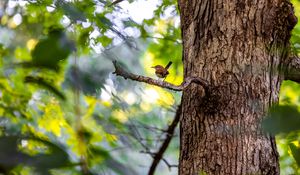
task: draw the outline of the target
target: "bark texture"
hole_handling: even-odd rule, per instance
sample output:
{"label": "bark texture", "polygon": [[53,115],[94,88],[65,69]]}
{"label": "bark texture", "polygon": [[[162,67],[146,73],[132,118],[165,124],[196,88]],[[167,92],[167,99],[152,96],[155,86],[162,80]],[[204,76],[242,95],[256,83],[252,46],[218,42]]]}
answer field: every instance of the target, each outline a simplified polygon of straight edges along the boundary
{"label": "bark texture", "polygon": [[281,83],[284,77],[281,72],[285,59],[288,55],[290,32],[297,21],[294,15],[292,5],[287,1],[277,0],[178,0],[181,18],[183,45],[183,50],[184,73],[185,77],[199,77],[209,83],[209,90],[205,93],[201,86],[194,84],[183,90],[182,113],[180,131],[181,133],[179,175],[195,175],[203,172],[214,175],[221,174],[233,175],[238,174],[279,174],[279,168],[278,155],[274,138],[262,132],[259,124],[268,109],[273,103],[277,103]]}

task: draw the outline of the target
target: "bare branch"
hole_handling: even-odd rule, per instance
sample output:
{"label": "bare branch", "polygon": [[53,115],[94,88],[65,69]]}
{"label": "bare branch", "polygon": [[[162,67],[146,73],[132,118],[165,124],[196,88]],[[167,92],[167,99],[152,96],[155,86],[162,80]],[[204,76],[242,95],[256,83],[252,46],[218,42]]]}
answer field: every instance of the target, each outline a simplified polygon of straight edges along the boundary
{"label": "bare branch", "polygon": [[[176,114],[173,121],[172,122],[169,126],[167,130],[167,134],[165,139],[163,143],[157,153],[154,153],[153,161],[151,166],[148,172],[148,175],[153,175],[156,169],[156,168],[160,161],[161,160],[163,159],[163,155],[166,150],[168,147],[171,141],[174,134],[174,132],[177,126],[180,119],[180,116],[182,111],[181,104],[180,104],[177,109]],[[167,164],[169,167],[170,168],[169,164]]]}
{"label": "bare branch", "polygon": [[163,81],[156,80],[152,78],[134,74],[126,71],[120,67],[117,63],[118,62],[114,60],[113,63],[115,68],[115,72],[112,74],[116,74],[117,76],[121,76],[126,79],[130,79],[135,81],[142,82],[160,87],[165,88],[176,91],[181,91],[188,87],[191,83],[195,83],[201,85],[205,90],[206,93],[207,91],[209,86],[207,81],[202,79],[198,77],[189,77],[185,78],[185,81],[180,85],[176,85]]}
{"label": "bare branch", "polygon": [[289,57],[288,63],[286,65],[284,72],[284,76],[285,80],[290,80],[295,82],[300,83],[300,58],[295,56],[290,58]]}
{"label": "bare branch", "polygon": [[183,42],[176,39],[172,39],[174,38],[163,36],[165,37],[159,37],[148,35],[145,36],[145,37],[154,39],[165,40],[177,43],[178,44],[183,44],[181,43]]}
{"label": "bare branch", "polygon": [[138,125],[132,124],[127,124],[128,126],[132,126],[133,125],[137,128],[141,128],[149,130],[149,131],[160,132],[164,133],[167,132],[165,129],[162,129],[154,126],[150,126],[141,122],[137,121]]}
{"label": "bare branch", "polygon": [[109,5],[109,7],[113,6],[125,0],[115,0],[114,2]]}
{"label": "bare branch", "polygon": [[[170,169],[174,167],[175,167],[175,168],[179,166],[175,164],[170,164],[165,158],[161,158],[161,159],[168,167]],[[149,151],[140,151],[140,153],[148,154],[153,157],[158,153],[154,153]]]}

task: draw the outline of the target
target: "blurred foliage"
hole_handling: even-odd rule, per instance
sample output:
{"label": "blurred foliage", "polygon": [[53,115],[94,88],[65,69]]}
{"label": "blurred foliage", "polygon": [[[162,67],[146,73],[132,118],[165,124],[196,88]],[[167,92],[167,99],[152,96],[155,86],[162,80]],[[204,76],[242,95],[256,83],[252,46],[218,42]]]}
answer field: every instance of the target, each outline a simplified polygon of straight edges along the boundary
{"label": "blurred foliage", "polygon": [[300,174],[299,168],[300,166],[299,162],[300,158],[299,150],[300,152],[300,147],[299,143],[300,139],[300,114],[299,110],[300,104],[300,85],[291,81],[284,81],[281,87],[280,98],[279,105],[275,105],[269,109],[268,115],[263,122],[262,125],[265,130],[273,134],[276,134],[276,138],[278,150],[280,155],[280,166],[281,174]]}
{"label": "blurred foliage", "polygon": [[287,105],[274,105],[269,110],[267,118],[262,123],[265,130],[266,130],[273,134],[286,133],[292,132],[300,130],[300,114],[297,108],[298,107]]}
{"label": "blurred foliage", "polygon": [[[167,80],[178,84],[182,81],[181,46],[178,11],[175,0],[159,0],[151,18],[147,17],[141,21],[135,21],[128,13],[125,8],[147,2],[126,1],[110,7],[112,1],[92,0],[77,1],[51,0],[36,1],[30,0],[2,0],[0,4],[0,147],[0,174],[124,174],[133,175],[146,173],[152,159],[151,155],[140,153],[155,152],[159,147],[166,135],[165,130],[172,120],[180,99],[180,94],[175,94],[161,89],[124,80],[111,74],[114,70],[111,61],[118,60],[125,67],[133,72],[155,77],[154,71],[148,68],[156,64],[165,64],[170,60],[174,62]],[[171,164],[176,164],[178,156],[178,138],[175,137],[164,158]],[[158,169],[165,174],[176,174],[176,168],[171,170],[162,162]]]}
{"label": "blurred foliage", "polygon": [[[0,5],[0,148],[0,174],[91,174],[145,174],[152,159],[150,155],[141,153],[156,152],[166,135],[165,130],[172,120],[181,95],[150,86],[137,83],[113,76],[112,60],[117,60],[132,72],[155,77],[154,71],[150,67],[157,64],[166,65],[169,61],[173,61],[167,81],[177,84],[182,83],[182,53],[180,25],[176,0],[161,0],[157,2],[152,16],[138,21],[125,9],[134,6],[138,12],[141,3],[155,3],[143,0],[135,1],[124,1],[110,7],[112,1],[96,0],[72,1],[56,0],[18,0],[1,0]],[[299,164],[299,134],[298,130],[300,98],[299,85],[289,82],[284,82],[281,90],[279,107],[270,109],[272,119],[265,120],[266,129],[278,134],[277,138],[282,174],[300,174],[297,164]],[[164,158],[171,164],[177,164],[178,156],[178,137],[175,137]],[[158,166],[160,174],[177,174],[176,168],[169,169],[163,162]],[[297,51],[300,32],[299,24],[296,25],[291,41]],[[300,1],[293,0],[299,17]]]}
{"label": "blurred foliage", "polygon": [[[299,23],[297,23],[292,32],[292,34],[291,41],[290,39],[292,46],[291,44],[293,51],[297,54],[299,54],[300,52],[300,27]],[[300,9],[299,11],[300,5],[300,1],[298,0],[291,0],[292,4],[293,2],[295,14],[297,17],[299,21],[300,13]]]}

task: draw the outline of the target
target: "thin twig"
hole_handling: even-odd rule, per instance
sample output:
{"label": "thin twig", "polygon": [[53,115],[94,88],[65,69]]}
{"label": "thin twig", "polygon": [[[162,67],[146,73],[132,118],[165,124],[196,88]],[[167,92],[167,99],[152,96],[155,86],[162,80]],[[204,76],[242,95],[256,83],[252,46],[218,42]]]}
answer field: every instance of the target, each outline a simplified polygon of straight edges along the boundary
{"label": "thin twig", "polygon": [[[139,152],[143,153],[148,154],[154,159],[156,153],[151,152],[149,147],[144,143],[142,142],[144,141],[138,130],[135,125],[131,125],[131,128],[135,130],[135,131],[138,136],[135,136],[133,133],[131,136],[146,150],[142,151]],[[162,158],[161,160],[163,160],[163,161],[169,169],[173,167],[177,167],[177,165],[171,165],[166,159]],[[165,140],[166,139],[162,140],[165,141]]]}
{"label": "thin twig", "polygon": [[149,126],[145,124],[142,124],[141,121],[139,125],[131,124],[127,124],[127,126],[132,127],[133,126],[137,128],[141,128],[147,130],[155,132],[165,133],[166,131],[166,130],[151,126]]}
{"label": "thin twig", "polygon": [[144,37],[149,38],[163,40],[165,40],[177,43],[178,44],[182,44],[182,42],[178,40],[174,39],[173,38],[164,36],[165,37],[160,37],[147,35]]}
{"label": "thin twig", "polygon": [[113,6],[125,0],[116,0],[107,7],[109,7]]}
{"label": "thin twig", "polygon": [[[166,159],[162,157],[161,160],[166,164],[169,169],[171,169],[173,167],[178,167],[178,165],[170,164]],[[147,154],[151,155],[152,157],[153,159],[157,153],[152,152],[148,151],[140,151],[140,153]]]}
{"label": "thin twig", "polygon": [[160,87],[176,91],[182,91],[186,88],[192,83],[195,83],[200,85],[204,88],[205,92],[207,92],[209,87],[207,81],[198,77],[189,77],[185,78],[185,81],[180,85],[176,85],[163,81],[156,80],[152,78],[134,74],[126,71],[120,67],[117,63],[118,62],[114,60],[113,63],[115,68],[115,72],[112,73],[118,75],[116,76],[121,76],[126,79],[130,79],[135,81],[142,82]]}
{"label": "thin twig", "polygon": [[[177,109],[176,114],[173,121],[172,122],[168,128],[167,131],[168,134],[167,134],[165,139],[163,143],[157,153],[154,153],[153,161],[151,166],[148,172],[148,175],[153,175],[156,169],[156,168],[160,161],[161,160],[163,159],[163,155],[166,150],[168,147],[174,134],[174,132],[177,126],[180,119],[181,112],[181,104],[180,104]],[[170,169],[170,166],[169,167]]]}

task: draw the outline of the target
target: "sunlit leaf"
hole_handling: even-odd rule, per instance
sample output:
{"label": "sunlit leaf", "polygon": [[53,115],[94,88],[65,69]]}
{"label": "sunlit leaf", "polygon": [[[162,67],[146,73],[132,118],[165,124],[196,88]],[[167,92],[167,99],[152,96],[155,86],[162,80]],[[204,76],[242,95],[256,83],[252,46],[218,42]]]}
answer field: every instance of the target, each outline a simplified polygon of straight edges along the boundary
{"label": "sunlit leaf", "polygon": [[63,134],[62,133],[63,128],[67,128],[68,126],[64,118],[64,114],[59,103],[59,102],[54,99],[53,99],[43,108],[44,114],[43,116],[39,117],[37,121],[39,128],[44,129],[48,132],[50,132],[54,134],[55,136],[59,137]]}
{"label": "sunlit leaf", "polygon": [[98,37],[97,40],[97,41],[101,43],[103,47],[107,47],[108,45],[112,43],[113,39],[106,36],[100,36],[102,37]]}
{"label": "sunlit leaf", "polygon": [[31,58],[30,52],[25,48],[17,47],[15,50],[14,54],[17,59],[24,61],[29,61]]}

